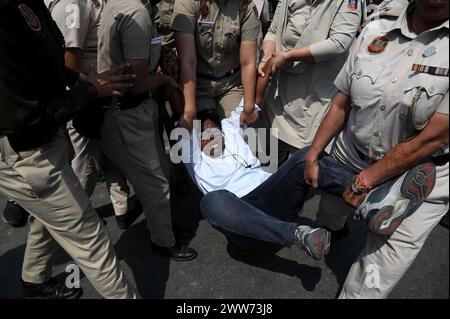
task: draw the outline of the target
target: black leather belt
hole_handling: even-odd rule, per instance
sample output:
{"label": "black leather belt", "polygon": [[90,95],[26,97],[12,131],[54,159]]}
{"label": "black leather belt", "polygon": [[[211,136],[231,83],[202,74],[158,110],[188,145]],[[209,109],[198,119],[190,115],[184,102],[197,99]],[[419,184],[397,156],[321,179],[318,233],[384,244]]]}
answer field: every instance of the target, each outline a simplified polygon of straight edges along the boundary
{"label": "black leather belt", "polygon": [[140,105],[145,101],[150,98],[150,96],[149,92],[145,92],[141,94],[130,94],[128,93],[118,99],[118,106],[122,111],[134,108]]}
{"label": "black leather belt", "polygon": [[197,73],[197,77],[203,79],[211,80],[213,81],[217,81],[230,76],[236,74],[240,71],[240,68],[236,68],[236,69],[230,71],[223,75],[224,76],[218,77],[214,77],[214,76]]}

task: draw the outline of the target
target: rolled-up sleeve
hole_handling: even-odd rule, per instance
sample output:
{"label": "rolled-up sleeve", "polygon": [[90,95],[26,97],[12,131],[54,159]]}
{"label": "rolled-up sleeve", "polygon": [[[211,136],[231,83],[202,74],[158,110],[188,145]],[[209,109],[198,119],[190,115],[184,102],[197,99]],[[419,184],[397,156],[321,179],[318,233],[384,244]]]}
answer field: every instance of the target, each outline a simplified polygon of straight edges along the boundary
{"label": "rolled-up sleeve", "polygon": [[310,46],[311,54],[316,62],[322,62],[331,60],[344,53],[350,48],[356,36],[358,29],[361,24],[363,7],[361,1],[358,1],[358,7],[355,9],[348,6],[344,0],[330,28],[329,37],[325,40],[315,43]]}
{"label": "rolled-up sleeve", "polygon": [[174,6],[172,18],[172,30],[179,32],[188,33],[192,34],[195,32],[197,19],[197,13],[199,8],[198,1],[190,0],[176,0]]}

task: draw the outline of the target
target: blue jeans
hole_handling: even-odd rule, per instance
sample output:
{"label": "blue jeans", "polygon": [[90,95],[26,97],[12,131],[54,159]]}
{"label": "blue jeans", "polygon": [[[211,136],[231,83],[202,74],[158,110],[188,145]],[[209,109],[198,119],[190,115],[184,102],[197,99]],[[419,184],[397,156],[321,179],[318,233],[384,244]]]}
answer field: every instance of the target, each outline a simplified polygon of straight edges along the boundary
{"label": "blue jeans", "polygon": [[[292,245],[297,224],[293,222],[301,208],[311,187],[305,183],[304,176],[305,164],[304,157],[309,149],[305,148],[299,151],[280,167],[278,171],[262,184],[249,194],[240,199],[232,193],[224,190],[212,192],[205,195],[201,202],[201,212],[210,224],[223,233],[231,243],[241,248],[255,248],[266,242],[288,247]],[[319,188],[330,193],[341,196],[354,177],[357,173],[349,166],[339,163],[327,154],[323,154],[319,160]]]}

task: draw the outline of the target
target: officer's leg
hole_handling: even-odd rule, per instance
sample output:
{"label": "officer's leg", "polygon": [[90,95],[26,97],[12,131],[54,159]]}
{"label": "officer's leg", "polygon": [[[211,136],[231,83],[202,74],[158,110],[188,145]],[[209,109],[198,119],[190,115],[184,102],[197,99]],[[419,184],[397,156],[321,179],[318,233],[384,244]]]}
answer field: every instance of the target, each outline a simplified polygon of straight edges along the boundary
{"label": "officer's leg", "polygon": [[[38,149],[27,152],[21,152],[18,161],[8,161],[8,166],[0,161],[0,188],[8,196],[14,199],[30,212],[35,219],[44,225],[48,232],[65,251],[74,259],[86,276],[101,295],[106,298],[131,298],[136,297],[135,289],[128,285],[115,253],[105,226],[101,222],[68,162],[66,138],[57,135],[52,142]],[[46,235],[39,236],[35,234],[40,225],[33,222],[32,227],[31,241],[27,250],[38,256],[43,256],[43,264],[47,263],[45,256],[49,256],[48,249],[53,249]],[[33,263],[27,256],[24,264],[26,278],[32,282],[42,281],[48,275],[38,278],[47,272],[42,269],[38,274],[29,269]],[[45,250],[39,254],[39,248]]]}
{"label": "officer's leg", "polygon": [[124,111],[113,110],[106,113],[102,128],[102,148],[113,164],[117,166],[134,187],[137,196],[143,206],[153,243],[165,247],[172,247],[175,243],[171,222],[170,199],[169,182],[162,169],[160,151],[158,147],[158,111],[155,102],[150,99],[138,107]]}
{"label": "officer's leg", "polygon": [[107,187],[109,194],[114,210],[116,216],[120,216],[125,215],[128,211],[128,201],[130,190],[128,186],[127,181],[125,177],[116,166],[114,166],[106,156],[103,156],[102,162],[103,166],[103,170]]}
{"label": "officer's leg", "polygon": [[52,278],[52,265],[51,260],[60,247],[59,246],[41,222],[31,215],[29,218],[29,224],[30,228],[27,243],[22,270],[22,279],[26,282],[37,284],[43,284]]}
{"label": "officer's leg", "polygon": [[367,239],[366,245],[360,255],[351,268],[339,298],[386,298],[405,274],[418,255],[431,232],[448,210],[449,204],[448,185],[449,181],[448,172],[448,165],[437,168],[437,174],[436,186],[426,202],[411,216],[405,219],[390,238],[376,235],[369,233]]}
{"label": "officer's leg", "polygon": [[67,126],[69,137],[75,152],[75,156],[72,161],[72,167],[82,186],[90,197],[92,195],[95,189],[99,177],[100,169],[100,161],[101,153],[98,145],[96,141],[83,136],[76,131],[71,122],[68,122]]}
{"label": "officer's leg", "polygon": [[218,104],[222,112],[224,112],[225,116],[225,117],[229,117],[234,110],[238,107],[243,97],[243,90],[242,86],[237,86],[232,88],[218,99]]}

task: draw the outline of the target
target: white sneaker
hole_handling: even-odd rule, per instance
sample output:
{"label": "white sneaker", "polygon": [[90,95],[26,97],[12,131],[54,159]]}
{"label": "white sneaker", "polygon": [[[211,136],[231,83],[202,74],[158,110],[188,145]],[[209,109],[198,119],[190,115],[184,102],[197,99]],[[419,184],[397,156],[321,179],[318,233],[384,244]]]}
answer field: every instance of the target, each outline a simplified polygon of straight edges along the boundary
{"label": "white sneaker", "polygon": [[294,243],[312,257],[317,260],[321,259],[329,253],[330,249],[331,233],[324,229],[320,228],[314,229],[308,226],[299,226],[296,230],[294,237]]}
{"label": "white sneaker", "polygon": [[379,235],[388,236],[392,235],[404,219],[412,215],[423,203],[431,193],[435,185],[436,177],[436,169],[434,163],[429,162],[417,166],[405,173],[400,177],[387,182],[371,191],[360,206],[355,212],[356,216],[362,217],[363,219],[367,220],[369,229],[373,233]]}

